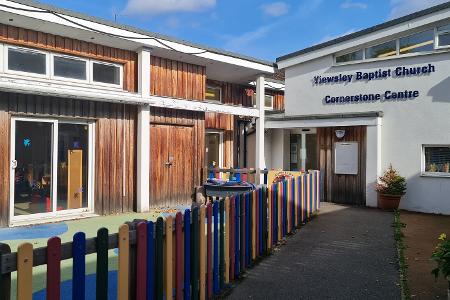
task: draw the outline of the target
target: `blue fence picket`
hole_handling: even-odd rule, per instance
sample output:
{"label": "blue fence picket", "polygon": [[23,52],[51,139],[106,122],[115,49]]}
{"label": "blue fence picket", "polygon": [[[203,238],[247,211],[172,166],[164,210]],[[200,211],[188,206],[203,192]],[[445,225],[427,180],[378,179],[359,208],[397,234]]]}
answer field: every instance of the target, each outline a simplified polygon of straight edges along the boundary
{"label": "blue fence picket", "polygon": [[240,272],[240,197],[236,195],[235,200],[235,275],[236,279],[239,276]]}
{"label": "blue fence picket", "polygon": [[150,300],[154,299],[155,295],[155,272],[156,274],[155,265],[155,227],[154,222],[150,221],[147,224],[147,299]]}
{"label": "blue fence picket", "polygon": [[267,228],[263,228],[263,201],[265,201],[265,199],[263,199],[263,189],[259,187],[257,195],[257,200],[259,204],[258,207],[258,217],[259,229],[258,233],[259,237],[258,239],[259,243],[259,251],[257,251],[258,255],[262,255],[263,251],[263,233],[265,233],[266,229]]}
{"label": "blue fence picket", "polygon": [[218,238],[219,238],[218,231],[218,210],[219,202],[214,200],[213,205],[213,224],[214,228],[213,243],[214,244],[213,248],[213,288],[214,294],[218,294],[219,292],[219,252],[218,245],[219,247]]}
{"label": "blue fence picket", "polygon": [[250,193],[246,193],[245,196],[245,263],[246,267],[249,266],[250,262],[250,245],[251,243],[249,231],[250,225],[249,207],[250,201]]}
{"label": "blue fence picket", "polygon": [[86,236],[84,232],[78,232],[73,235],[72,252],[73,259],[72,290],[72,299],[76,299],[85,300],[85,264],[86,242]]}
{"label": "blue fence picket", "polygon": [[184,213],[184,269],[184,299],[189,300],[191,295],[190,290],[190,280],[191,282],[190,276],[191,272],[190,267],[190,260],[191,256],[190,251],[191,247],[190,242],[191,214],[190,210],[186,209]]}

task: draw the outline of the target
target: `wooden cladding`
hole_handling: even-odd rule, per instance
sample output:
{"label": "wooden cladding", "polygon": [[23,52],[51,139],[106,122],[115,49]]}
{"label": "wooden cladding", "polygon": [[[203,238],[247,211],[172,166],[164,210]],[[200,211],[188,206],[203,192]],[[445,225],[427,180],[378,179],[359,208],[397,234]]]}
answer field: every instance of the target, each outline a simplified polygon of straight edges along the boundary
{"label": "wooden cladding", "polygon": [[196,100],[204,100],[205,96],[206,69],[204,66],[200,66],[163,58],[152,56],[151,61],[150,91],[151,95],[171,97],[183,99]]}
{"label": "wooden cladding", "polygon": [[135,206],[135,190],[136,124],[136,118],[137,114],[135,106],[129,105],[66,99],[51,97],[6,93],[0,92],[0,156],[0,171],[2,175],[0,182],[0,225],[4,226],[8,224],[9,214],[9,175],[11,154],[9,153],[10,141],[11,115],[36,117],[57,118],[72,120],[92,120],[95,124],[95,179],[94,202],[95,212],[99,214],[111,214],[132,211]]}
{"label": "wooden cladding", "polygon": [[222,92],[222,103],[226,104],[246,106],[247,107],[252,107],[252,100],[253,90],[252,88],[237,84],[212,80],[207,80],[207,84],[213,86],[217,86],[221,88]]}
{"label": "wooden cladding", "polygon": [[284,92],[278,91],[274,92],[269,92],[266,94],[273,95],[273,110],[276,111],[284,111],[285,107],[284,106]]}
{"label": "wooden cladding", "polygon": [[[205,124],[204,113],[198,112],[152,107],[150,111],[150,121],[151,125],[150,140],[151,145],[150,154],[150,206],[160,206],[191,203],[191,197],[194,191],[194,187],[200,185],[204,178],[204,171],[203,166],[205,147]],[[165,163],[172,163],[170,166]]]}
{"label": "wooden cladding", "polygon": [[205,115],[205,129],[218,129],[223,131],[223,166],[220,167],[230,168],[234,167],[233,162],[234,153],[233,155],[234,141],[234,117],[233,115],[217,113],[207,112]]}
{"label": "wooden cladding", "polygon": [[[317,137],[319,153],[319,169],[323,177],[323,187],[322,200],[332,202],[347,204],[365,205],[365,194],[366,184],[365,180],[366,166],[366,126],[356,126],[354,127],[330,127],[317,129]],[[358,142],[358,175],[346,175],[334,174],[334,164],[335,160],[334,153],[334,146],[336,142]],[[335,134],[335,130],[345,130],[345,135],[342,139],[338,139]]]}
{"label": "wooden cladding", "polygon": [[137,92],[137,53],[132,51],[124,50],[110,47],[70,38],[17,27],[9,25],[0,24],[0,41],[9,44],[28,47],[82,57],[95,59],[110,62],[122,64],[124,72],[123,76],[124,80],[124,90],[131,92]]}

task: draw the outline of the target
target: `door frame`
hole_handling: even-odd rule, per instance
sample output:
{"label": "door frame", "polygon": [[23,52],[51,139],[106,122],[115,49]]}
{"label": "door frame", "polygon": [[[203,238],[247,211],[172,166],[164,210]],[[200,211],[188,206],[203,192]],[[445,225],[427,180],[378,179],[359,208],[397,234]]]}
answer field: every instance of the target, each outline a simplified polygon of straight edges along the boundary
{"label": "door frame", "polygon": [[[206,136],[206,134],[218,134],[219,136],[219,158],[218,167],[221,168],[223,167],[224,153],[224,143],[223,138],[224,134],[222,130],[208,129],[206,129],[205,132],[205,138]],[[207,146],[206,143],[206,138],[205,139],[205,151]],[[209,168],[208,164],[206,167]]]}
{"label": "door frame", "polygon": [[[30,223],[58,217],[78,216],[83,213],[93,213],[94,207],[95,151],[95,123],[92,121],[67,119],[61,118],[51,118],[45,117],[41,118],[17,116],[12,116],[10,126],[11,130],[10,137],[10,192],[9,203],[10,207],[9,216],[9,225],[26,221]],[[15,168],[12,167],[13,160],[16,160],[15,154],[16,146],[15,142],[16,136],[16,121],[35,122],[44,122],[53,124],[51,135],[52,142],[51,151],[51,164],[52,186],[51,190],[52,212],[39,213],[24,215],[14,216],[15,186]],[[59,123],[66,124],[80,124],[88,126],[88,140],[89,144],[88,159],[88,206],[83,208],[73,209],[69,209],[57,211],[57,194],[58,180],[57,176],[58,152],[58,127]]]}

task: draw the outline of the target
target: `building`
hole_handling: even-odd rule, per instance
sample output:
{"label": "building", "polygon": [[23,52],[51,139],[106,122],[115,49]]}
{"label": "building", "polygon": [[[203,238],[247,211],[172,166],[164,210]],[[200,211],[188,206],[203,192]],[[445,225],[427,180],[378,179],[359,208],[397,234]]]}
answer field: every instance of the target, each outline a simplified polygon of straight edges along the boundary
{"label": "building", "polygon": [[[207,166],[215,161],[222,167],[245,166],[245,151],[238,146],[246,143],[245,129],[252,121],[258,132],[263,132],[265,110],[284,110],[283,84],[271,79],[275,73],[274,63],[187,42],[27,0],[4,0],[0,5],[0,226],[23,224],[101,214],[113,214],[131,211],[143,212],[154,206],[164,206],[190,203],[194,188],[205,180]],[[261,156],[257,167],[261,168],[263,160]]]}
{"label": "building", "polygon": [[298,169],[319,168],[324,178],[322,201],[377,206],[377,195],[374,189],[377,178],[391,163],[407,180],[408,190],[399,207],[404,209],[421,212],[450,214],[450,40],[450,2],[418,12],[277,58],[278,67],[286,72],[285,114],[267,115],[265,123],[266,132],[266,165],[271,168]]}

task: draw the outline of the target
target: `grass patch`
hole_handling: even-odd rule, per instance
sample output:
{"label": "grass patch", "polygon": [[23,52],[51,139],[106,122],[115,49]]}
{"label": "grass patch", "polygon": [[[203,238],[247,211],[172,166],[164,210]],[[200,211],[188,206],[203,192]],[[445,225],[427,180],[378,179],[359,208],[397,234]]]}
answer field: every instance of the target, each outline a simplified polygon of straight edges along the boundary
{"label": "grass patch", "polygon": [[411,299],[410,291],[408,286],[407,277],[407,272],[408,266],[405,258],[404,251],[406,247],[404,241],[404,236],[402,230],[406,225],[400,221],[400,211],[396,210],[394,214],[394,220],[393,224],[394,230],[394,238],[396,242],[399,270],[400,281],[401,295],[402,299]]}

